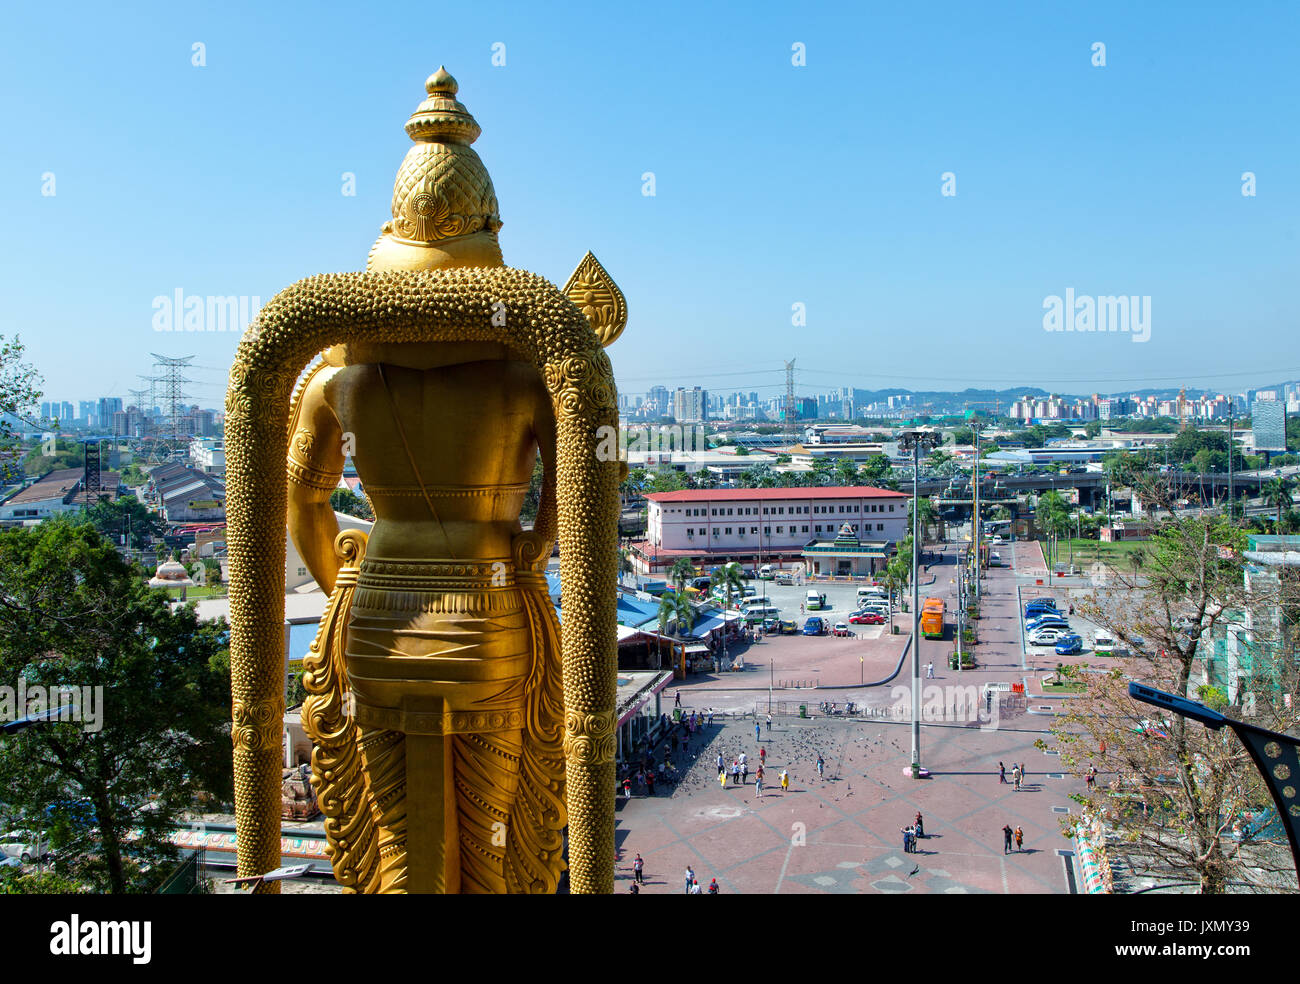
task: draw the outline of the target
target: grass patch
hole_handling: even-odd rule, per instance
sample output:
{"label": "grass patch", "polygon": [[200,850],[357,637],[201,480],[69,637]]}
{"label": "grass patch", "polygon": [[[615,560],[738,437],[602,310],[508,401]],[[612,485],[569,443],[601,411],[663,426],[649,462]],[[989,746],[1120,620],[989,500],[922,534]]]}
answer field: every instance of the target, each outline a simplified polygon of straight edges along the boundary
{"label": "grass patch", "polygon": [[1064,684],[1054,683],[1043,683],[1041,686],[1044,693],[1081,693],[1086,691],[1086,684],[1080,683],[1068,683]]}
{"label": "grass patch", "polygon": [[[1110,543],[1089,539],[1072,539],[1058,541],[1057,556],[1057,563],[1065,564],[1070,562],[1071,550],[1073,551],[1073,562],[1076,567],[1080,567],[1097,562],[1103,562],[1116,569],[1127,570],[1131,573],[1132,568],[1131,557],[1135,554],[1143,554],[1143,562],[1151,560],[1151,545],[1149,541],[1122,541]],[[1047,556],[1047,548],[1044,542],[1044,555]]]}

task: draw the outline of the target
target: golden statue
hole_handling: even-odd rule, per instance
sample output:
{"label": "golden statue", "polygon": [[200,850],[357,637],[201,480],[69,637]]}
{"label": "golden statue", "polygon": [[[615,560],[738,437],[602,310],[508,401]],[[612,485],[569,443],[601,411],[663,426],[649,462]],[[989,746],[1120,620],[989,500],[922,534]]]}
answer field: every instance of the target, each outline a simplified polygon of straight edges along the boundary
{"label": "golden statue", "polygon": [[[563,867],[563,830],[568,823],[571,891],[612,892],[613,858],[616,525],[621,462],[599,460],[601,431],[618,424],[612,370],[604,349],[627,323],[623,295],[589,252],[563,292],[532,274],[505,267],[496,235],[501,223],[490,177],[471,145],[481,129],[457,98],[457,82],[442,68],[425,83],[428,96],[405,125],[413,143],[396,177],[391,219],[370,252],[366,273],[312,277],[276,295],[246,334],[232,369],[226,422],[237,824],[240,874],[257,874],[279,865],[279,735],[283,710],[283,519],[312,576],[331,597],[304,673],[304,727],[315,743],[312,767],[335,875],[346,890],[361,892],[554,892]],[[377,517],[371,533],[339,532],[329,500],[350,453]],[[566,620],[560,632],[542,573],[558,533]],[[539,450],[545,475],[535,530],[522,532],[519,515]],[[312,353],[325,354],[302,375]]]}

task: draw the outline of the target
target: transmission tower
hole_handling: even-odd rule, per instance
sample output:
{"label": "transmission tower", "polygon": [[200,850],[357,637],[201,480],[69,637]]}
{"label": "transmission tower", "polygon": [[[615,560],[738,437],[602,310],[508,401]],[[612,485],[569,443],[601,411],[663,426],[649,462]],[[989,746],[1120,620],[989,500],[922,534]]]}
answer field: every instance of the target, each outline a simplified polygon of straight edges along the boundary
{"label": "transmission tower", "polygon": [[791,360],[785,363],[786,381],[785,412],[785,429],[788,438],[793,442],[797,434],[796,421],[797,417],[795,405],[794,384],[794,372],[795,360]]}
{"label": "transmission tower", "polygon": [[182,416],[181,408],[185,405],[187,395],[184,391],[184,384],[195,381],[184,376],[181,371],[191,363],[195,356],[173,358],[151,353],[155,359],[154,368],[156,372],[161,371],[158,377],[163,393],[163,405],[166,410],[165,432],[174,440],[179,440]]}

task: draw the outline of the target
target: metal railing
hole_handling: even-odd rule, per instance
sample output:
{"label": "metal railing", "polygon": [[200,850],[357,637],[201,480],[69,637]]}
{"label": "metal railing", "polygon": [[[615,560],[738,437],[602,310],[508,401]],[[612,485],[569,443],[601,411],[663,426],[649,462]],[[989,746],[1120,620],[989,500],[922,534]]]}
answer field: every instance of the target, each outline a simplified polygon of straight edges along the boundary
{"label": "metal railing", "polygon": [[155,893],[161,895],[205,894],[207,890],[206,857],[204,849],[195,849],[187,853]]}

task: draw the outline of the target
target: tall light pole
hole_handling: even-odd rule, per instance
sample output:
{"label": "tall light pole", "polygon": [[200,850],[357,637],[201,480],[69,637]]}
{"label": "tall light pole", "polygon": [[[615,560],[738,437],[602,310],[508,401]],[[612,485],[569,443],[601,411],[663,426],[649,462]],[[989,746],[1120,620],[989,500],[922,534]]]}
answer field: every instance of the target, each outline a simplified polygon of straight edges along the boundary
{"label": "tall light pole", "polygon": [[974,548],[975,560],[974,579],[973,583],[975,600],[978,604],[981,593],[980,577],[981,569],[981,559],[980,545],[981,531],[979,493],[980,467],[980,450],[979,423],[972,419],[971,426],[974,442],[974,458],[972,471],[973,497],[973,520],[972,541]]}
{"label": "tall light pole", "polygon": [[920,734],[921,688],[919,645],[920,641],[919,582],[918,562],[920,537],[919,526],[919,464],[922,450],[930,451],[941,443],[941,435],[927,428],[905,430],[900,439],[900,447],[912,452],[914,466],[912,510],[913,514],[912,573],[913,598],[912,602],[912,637],[911,750],[911,773],[913,778],[920,778],[921,772],[920,755]]}

